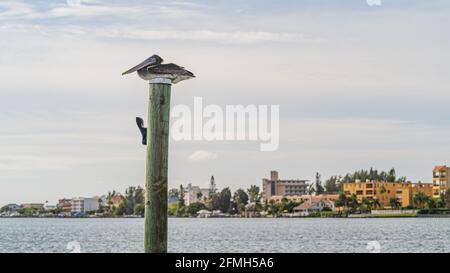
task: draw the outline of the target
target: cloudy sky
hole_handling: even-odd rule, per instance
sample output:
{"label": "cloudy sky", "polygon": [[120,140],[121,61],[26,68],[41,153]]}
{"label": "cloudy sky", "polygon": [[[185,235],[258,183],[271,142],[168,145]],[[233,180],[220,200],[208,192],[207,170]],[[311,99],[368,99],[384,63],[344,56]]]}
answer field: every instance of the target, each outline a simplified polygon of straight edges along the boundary
{"label": "cloudy sky", "polygon": [[135,116],[145,116],[147,105],[147,85],[135,75],[121,77],[121,72],[154,53],[186,67],[196,74],[197,78],[173,86],[172,105],[193,105],[193,97],[202,97],[204,104],[280,104],[280,146],[276,152],[261,152],[257,142],[170,141],[169,187],[190,183],[207,186],[210,175],[215,175],[218,186],[235,188],[258,184],[273,169],[279,170],[281,178],[312,178],[317,170],[324,177],[370,167],[385,169],[395,166],[398,174],[407,176],[412,181],[430,181],[434,164],[450,164],[450,76],[450,39],[447,28],[450,24],[450,2],[445,0],[421,1],[383,0],[381,6],[370,6],[363,0],[329,1],[320,0],[300,1],[251,0],[247,1],[104,1],[100,0],[38,1],[0,1],[0,204],[11,202],[56,202],[58,198],[103,194],[112,189],[123,191],[128,185],[144,185],[145,153],[134,120]]}

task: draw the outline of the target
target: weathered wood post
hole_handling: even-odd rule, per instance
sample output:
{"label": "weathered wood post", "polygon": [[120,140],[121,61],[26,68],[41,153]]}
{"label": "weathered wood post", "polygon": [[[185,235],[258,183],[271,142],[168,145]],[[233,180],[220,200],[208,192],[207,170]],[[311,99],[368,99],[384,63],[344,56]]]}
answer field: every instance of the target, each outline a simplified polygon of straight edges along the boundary
{"label": "weathered wood post", "polygon": [[170,109],[171,81],[167,79],[155,79],[150,81],[149,90],[148,122],[147,137],[146,183],[145,204],[145,224],[144,249],[146,253],[163,253],[167,252],[167,236],[168,228],[167,224],[168,180],[168,151],[169,131]]}
{"label": "weathered wood post", "polygon": [[124,75],[135,72],[143,79],[149,82],[148,128],[144,127],[142,118],[137,117],[136,120],[138,127],[143,137],[142,144],[147,145],[146,168],[145,202],[144,237],[144,251],[147,253],[167,253],[168,213],[168,153],[169,131],[170,109],[171,85],[187,79],[194,78],[194,74],[173,63],[163,64],[163,59],[157,55],[153,55],[141,63],[122,73]]}

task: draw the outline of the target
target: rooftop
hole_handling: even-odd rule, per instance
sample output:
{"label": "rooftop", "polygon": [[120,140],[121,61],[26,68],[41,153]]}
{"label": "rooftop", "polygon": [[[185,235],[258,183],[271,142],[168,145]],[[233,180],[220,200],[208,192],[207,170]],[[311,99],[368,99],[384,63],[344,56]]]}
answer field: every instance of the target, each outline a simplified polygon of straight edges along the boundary
{"label": "rooftop", "polygon": [[445,165],[437,165],[439,166],[435,166],[433,170],[433,171],[437,172],[435,171],[445,171],[447,170],[447,166]]}

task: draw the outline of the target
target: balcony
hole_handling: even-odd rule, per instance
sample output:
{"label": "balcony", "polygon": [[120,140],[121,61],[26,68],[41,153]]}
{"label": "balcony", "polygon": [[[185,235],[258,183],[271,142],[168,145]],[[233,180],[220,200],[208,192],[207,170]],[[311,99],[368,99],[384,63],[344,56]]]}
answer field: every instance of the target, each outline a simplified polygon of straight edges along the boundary
{"label": "balcony", "polygon": [[433,178],[446,178],[447,175],[446,172],[437,172],[433,173]]}

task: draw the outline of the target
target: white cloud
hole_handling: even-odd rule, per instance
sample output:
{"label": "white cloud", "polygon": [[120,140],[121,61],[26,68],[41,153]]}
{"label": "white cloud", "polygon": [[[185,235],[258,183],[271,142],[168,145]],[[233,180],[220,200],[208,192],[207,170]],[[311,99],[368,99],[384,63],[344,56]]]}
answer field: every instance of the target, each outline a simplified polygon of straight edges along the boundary
{"label": "white cloud", "polygon": [[67,5],[72,6],[80,6],[81,4],[81,0],[66,0],[67,4]]}
{"label": "white cloud", "polygon": [[81,35],[83,36],[90,35],[94,38],[113,38],[122,39],[145,40],[162,41],[166,40],[183,41],[212,42],[227,44],[252,43],[263,42],[279,42],[314,41],[311,39],[305,39],[302,33],[275,32],[259,31],[227,31],[197,30],[170,30],[144,29],[134,26],[123,27],[115,26],[102,27],[98,26],[92,26],[86,27],[73,25],[55,26],[51,26],[35,24],[31,26],[24,24],[3,24],[0,28],[4,30],[26,32],[39,32],[48,36],[63,35],[68,35],[72,36]]}
{"label": "white cloud", "polygon": [[[231,43],[248,43],[272,41],[286,42],[305,39],[301,33],[265,31],[261,30],[253,31],[249,30],[227,31],[210,30],[203,27],[196,29],[193,24],[189,29],[180,30],[179,26],[174,29],[160,29],[162,24],[154,23],[145,23],[140,18],[148,17],[152,20],[159,18],[168,22],[162,25],[165,28],[172,26],[177,22],[190,22],[192,17],[205,19],[208,15],[205,7],[196,3],[186,2],[176,2],[156,3],[141,5],[126,5],[114,3],[71,0],[67,0],[67,4],[56,4],[50,5],[43,9],[37,9],[34,5],[18,1],[0,3],[0,20],[8,23],[1,25],[3,29],[27,30],[33,32],[37,31],[47,34],[59,34],[81,35],[92,34],[96,37],[101,37],[150,40],[174,40]],[[120,25],[93,23],[83,26],[83,24],[68,24],[64,21],[71,18],[80,20],[106,16],[110,22],[120,22]],[[49,24],[39,19],[54,19],[56,23]],[[147,24],[151,24],[152,28],[147,28]]]}
{"label": "white cloud", "polygon": [[107,29],[100,29],[96,32],[98,36],[103,36],[117,38],[142,39],[147,40],[174,40],[197,41],[231,43],[248,43],[274,41],[283,42],[303,40],[303,35],[299,33],[268,32],[260,31],[255,32],[251,31],[245,31],[225,32],[205,30],[170,31],[150,30],[127,28],[109,28]]}
{"label": "white cloud", "polygon": [[118,161],[142,161],[142,158],[139,158],[131,156],[101,157],[60,157],[30,156],[2,155],[0,158],[0,170],[5,171],[23,171],[64,170],[68,170],[72,169],[76,166],[111,162]]}
{"label": "white cloud", "polygon": [[217,159],[218,155],[212,152],[207,151],[203,150],[198,150],[196,151],[190,155],[189,154],[188,160],[193,161],[206,161],[213,160]]}
{"label": "white cloud", "polygon": [[3,2],[0,2],[0,20],[7,20],[24,18],[31,19],[35,19],[40,18],[40,14],[36,13],[32,5],[18,1],[7,1]]}
{"label": "white cloud", "polygon": [[130,6],[112,5],[84,5],[81,3],[77,5],[62,5],[56,6],[52,8],[47,12],[42,15],[49,18],[68,17],[85,17],[108,16],[127,16],[139,14],[142,12],[136,7]]}
{"label": "white cloud", "polygon": [[203,6],[187,2],[183,4],[179,2],[156,3],[141,5],[120,4],[100,1],[92,1],[68,0],[63,4],[49,4],[43,8],[38,9],[36,5],[31,4],[20,1],[6,1],[0,3],[0,21],[19,20],[54,19],[70,17],[74,18],[107,16],[114,21],[113,17],[119,17],[131,19],[138,18],[144,18],[144,16],[174,18],[178,16],[195,16],[200,14],[196,11]]}

